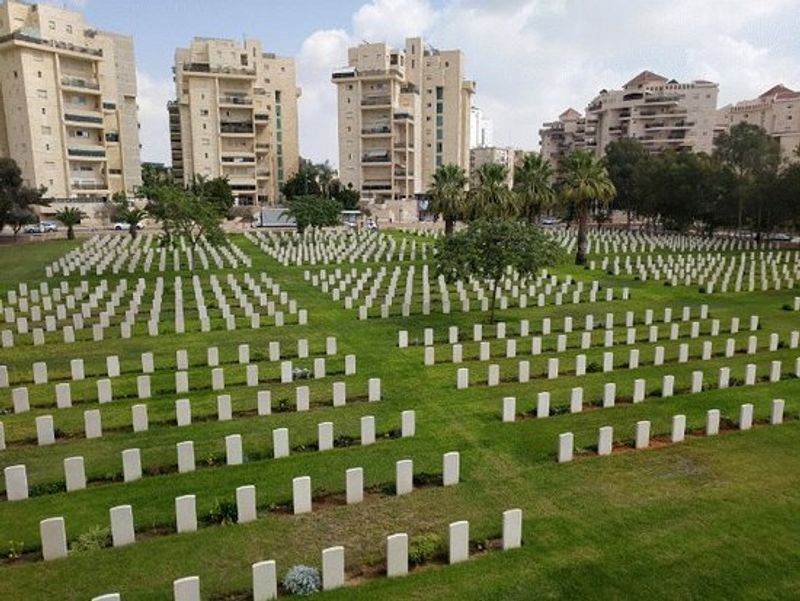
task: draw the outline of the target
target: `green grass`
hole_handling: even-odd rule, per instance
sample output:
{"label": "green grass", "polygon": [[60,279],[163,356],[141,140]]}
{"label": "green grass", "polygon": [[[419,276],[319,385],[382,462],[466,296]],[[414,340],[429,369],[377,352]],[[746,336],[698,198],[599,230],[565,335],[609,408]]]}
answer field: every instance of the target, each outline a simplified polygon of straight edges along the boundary
{"label": "green grass", "polygon": [[[280,576],[295,562],[319,566],[322,548],[344,544],[351,587],[322,595],[326,599],[794,599],[800,597],[800,394],[800,381],[792,376],[800,349],[765,350],[770,332],[785,339],[800,326],[800,315],[780,309],[795,296],[791,290],[704,296],[692,288],[671,287],[562,266],[553,271],[618,289],[629,286],[632,300],[499,311],[512,336],[524,317],[536,334],[544,317],[552,318],[555,334],[544,337],[544,355],[530,358],[528,341],[519,342],[517,359],[504,359],[504,342],[492,342],[492,361],[477,362],[478,344],[471,342],[471,325],[485,318],[480,312],[461,313],[451,295],[454,313],[362,320],[303,279],[304,267],[282,267],[239,235],[235,242],[254,259],[250,273],[266,272],[309,312],[309,325],[147,337],[138,330],[134,338],[33,347],[26,343],[0,353],[14,380],[30,380],[33,361],[47,360],[51,383],[30,388],[32,412],[2,417],[10,447],[0,453],[0,468],[24,462],[31,485],[41,488],[63,480],[63,458],[83,455],[91,485],[84,492],[41,494],[21,503],[0,502],[0,554],[25,549],[23,560],[0,562],[0,600],[84,600],[114,590],[126,601],[171,600],[173,579],[198,574],[205,600],[248,598],[251,563],[275,558]],[[519,506],[524,512],[524,547],[518,551],[483,553],[458,566],[428,565],[394,581],[375,574],[384,560],[385,536],[396,532],[437,533],[446,541],[449,522],[469,519],[471,540],[479,541],[500,536],[502,511]],[[652,367],[652,344],[642,341],[646,328],[638,322],[642,367],[625,370],[624,311],[654,307],[658,321],[666,305],[679,320],[681,306],[704,304],[723,326],[710,361],[696,359],[710,326],[694,341],[684,324],[680,341],[659,340],[666,350],[667,365]],[[519,359],[532,360],[532,374],[542,374],[564,316],[573,315],[576,331],[590,312],[599,320],[613,311],[618,332],[614,372],[571,376],[575,355],[585,353],[588,363],[602,363],[602,346],[581,352],[575,333],[566,352],[558,354],[565,376],[551,382],[538,376],[526,385],[513,381]],[[322,356],[327,335],[338,336],[338,354],[328,358],[328,378],[311,382],[312,410],[255,417],[256,390],[271,389],[274,408],[280,400],[294,401],[294,385],[276,383],[280,367],[265,360],[268,341],[281,340],[283,355],[294,355],[296,338],[309,338],[312,356]],[[131,503],[140,540],[130,547],[71,554],[66,560],[43,563],[38,555],[38,522],[46,517],[65,516],[69,541],[107,522],[109,507]],[[319,422],[332,421],[337,434],[358,438],[360,417],[374,414],[379,435],[399,427],[401,410],[415,409],[418,433],[411,439],[381,439],[371,447],[352,446],[325,452],[294,450],[289,458],[271,459],[273,428],[288,427],[291,446],[315,444]],[[205,517],[217,501],[232,500],[237,486],[256,484],[260,519],[248,525],[203,526],[194,534],[173,533],[174,497],[196,493],[199,518]],[[44,279],[44,266],[75,245],[58,241],[0,249],[0,291]],[[425,486],[400,499],[378,489],[393,482],[395,461],[413,458],[416,473],[440,474],[443,452],[461,451],[462,482],[455,487]],[[571,387],[584,386],[585,412],[501,423],[502,397],[515,396],[520,415],[535,408],[537,392],[550,390],[552,409],[567,407]],[[231,422],[217,422],[209,369],[203,366],[207,346],[219,346],[235,414]],[[687,442],[637,451],[630,449],[637,420],[651,420],[653,437],[668,435],[673,414],[687,415]],[[783,361],[783,381],[716,391],[718,368],[730,365],[733,377],[743,379],[745,363],[757,363],[760,379],[767,375],[770,360]],[[717,408],[734,425],[745,402],[754,403],[757,426],[749,433],[730,430],[711,438],[700,435],[708,409]],[[310,475],[317,504],[313,513],[294,517],[281,508],[291,500],[291,478]],[[88,381],[72,384],[73,408],[56,410],[52,382],[69,378],[69,359],[84,357]],[[119,355],[123,374],[113,382],[116,402],[98,407],[93,377],[104,372],[106,355]],[[437,365],[424,367],[422,346],[397,349],[397,330],[407,329],[413,344],[426,326],[437,329]],[[374,489],[362,505],[343,505],[344,470],[359,466],[365,469],[365,485]],[[166,472],[131,483],[121,483],[121,451],[140,447],[144,467]],[[134,399],[141,352],[155,353],[154,398],[144,401]],[[244,367],[236,365],[236,346],[248,342],[266,380],[256,389],[244,387]],[[676,396],[630,404],[634,378],[646,378],[648,393],[656,394],[666,373],[676,377]],[[65,437],[46,449],[31,444],[35,416],[50,414]],[[170,390],[176,349],[189,350],[191,394],[177,395]],[[176,442],[195,440],[198,470],[191,474],[174,474]],[[206,465],[224,458],[224,436],[242,434],[247,461],[241,466]],[[571,464],[557,465],[555,456],[558,433],[573,431],[579,457]],[[105,437],[90,441],[82,439],[83,410],[101,408]],[[612,425],[618,446],[610,458],[593,455],[598,427]],[[196,423],[181,429],[173,425],[175,398],[191,397]],[[151,427],[147,433],[132,433],[130,405],[141,402],[148,405]],[[448,325],[460,325],[465,363],[449,364]],[[731,316],[743,317],[734,358],[721,357]],[[589,407],[609,380],[617,383],[618,406],[606,409]],[[758,354],[744,355],[749,315],[761,316]],[[786,424],[766,426],[772,398],[786,399]],[[348,405],[338,409],[329,405],[333,381],[347,381]],[[685,394],[693,371],[702,370],[711,389],[699,394]],[[367,378],[382,378],[383,400],[366,403]],[[497,388],[484,385],[488,364],[500,363],[503,380]],[[469,367],[473,385],[463,392],[455,389],[457,367]],[[357,354],[358,374],[342,375],[345,354]],[[690,363],[676,364],[678,343],[690,344]],[[10,390],[0,390],[0,409],[10,409]],[[313,358],[294,362],[309,367]]]}

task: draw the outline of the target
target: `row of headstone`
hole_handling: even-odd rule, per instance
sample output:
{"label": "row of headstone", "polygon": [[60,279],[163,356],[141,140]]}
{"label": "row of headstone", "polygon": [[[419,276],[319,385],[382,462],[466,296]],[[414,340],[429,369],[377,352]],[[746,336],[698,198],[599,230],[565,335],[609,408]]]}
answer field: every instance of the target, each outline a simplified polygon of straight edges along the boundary
{"label": "row of headstone", "polygon": [[[26,500],[29,496],[27,473],[27,467],[23,464],[5,467],[4,474],[8,501]],[[63,463],[66,492],[73,492],[87,488],[87,480],[84,456],[67,457]],[[144,475],[140,448],[124,449],[121,454],[123,482],[131,482],[141,479]],[[193,441],[184,441],[176,444],[177,470],[179,474],[195,472],[196,468],[195,446]],[[225,436],[225,466],[242,465],[246,461],[242,436],[238,434]],[[290,436],[288,428],[277,428],[272,431],[272,456],[276,459],[287,457],[291,454]],[[317,452],[332,450],[335,446],[334,424],[330,422],[323,422],[318,425]],[[368,446],[375,444],[378,436],[374,416],[363,416],[360,420],[360,446]],[[416,415],[414,409],[401,412],[400,438],[413,438],[416,434]],[[54,444],[54,437],[50,415],[37,418],[37,428],[40,444]],[[49,428],[47,432],[48,442],[43,443],[39,419],[50,418]],[[147,416],[146,411],[137,431],[147,428]],[[226,415],[220,415],[220,420],[230,419],[229,406]],[[138,428],[135,421],[134,428]]]}
{"label": "row of headstone", "polygon": [[[575,449],[573,433],[567,432],[559,435],[557,451],[557,462],[566,463],[573,461]],[[600,428],[598,433],[597,454],[601,456],[606,456],[612,453],[614,446],[614,430],[612,426],[605,426]],[[644,449],[649,447],[651,442],[651,422],[647,420],[637,421],[635,432],[634,449]],[[675,443],[684,442],[686,434],[686,415],[675,415],[672,419],[670,442]],[[751,403],[741,404],[738,422],[738,430],[743,431],[750,430],[754,423],[754,408]],[[719,434],[720,430],[721,415],[719,410],[713,409],[708,411],[706,416],[705,431],[705,436],[714,436]],[[785,401],[781,399],[773,399],[769,423],[773,425],[783,424]]]}

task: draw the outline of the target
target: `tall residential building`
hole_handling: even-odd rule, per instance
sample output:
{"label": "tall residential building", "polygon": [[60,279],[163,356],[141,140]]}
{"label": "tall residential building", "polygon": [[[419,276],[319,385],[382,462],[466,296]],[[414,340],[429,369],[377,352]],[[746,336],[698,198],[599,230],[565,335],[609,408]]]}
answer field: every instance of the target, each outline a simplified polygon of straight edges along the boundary
{"label": "tall residential building", "polygon": [[472,106],[470,116],[470,148],[481,148],[493,146],[493,123],[491,119],[484,117],[483,112],[479,107]]}
{"label": "tall residential building", "polygon": [[333,72],[332,81],[337,86],[338,110],[339,172],[341,181],[360,190],[363,197],[379,205],[389,202],[402,204],[391,208],[393,219],[411,219],[417,210],[408,201],[428,189],[437,167],[451,162],[469,170],[470,110],[475,83],[464,78],[464,58],[459,50],[440,51],[425,45],[421,38],[408,38],[404,49],[392,49],[384,43],[366,43],[348,50],[348,67]]}
{"label": "tall residential building", "polygon": [[0,6],[0,156],[11,157],[17,162],[27,185],[47,188],[46,197],[53,199],[104,199],[116,192],[133,193],[141,183],[140,155],[136,99],[137,89],[133,44],[131,37],[96,30],[85,23],[81,14],[43,4],[30,4],[9,0]]}
{"label": "tall residential building", "polygon": [[227,177],[238,203],[242,205],[278,202],[281,185],[299,169],[299,157],[297,105],[300,90],[297,86],[294,60],[263,52],[260,40],[246,40],[243,46],[233,40],[201,38],[194,38],[189,48],[176,49],[174,73],[177,99],[168,106],[174,177],[180,183],[187,184],[197,175],[211,178]]}
{"label": "tall residential building", "polygon": [[510,189],[513,185],[513,181],[518,151],[513,148],[507,147],[498,147],[486,146],[488,147],[473,148],[470,152],[470,178],[473,183],[477,181],[477,172],[480,167],[487,163],[496,163],[501,164],[507,168],[507,184]]}
{"label": "tall residential building", "polygon": [[751,123],[762,127],[780,142],[781,156],[786,160],[797,161],[799,157],[796,153],[800,150],[800,92],[790,89],[779,83],[765,92],[755,99],[743,101],[720,109],[721,116],[720,123],[727,128],[741,122]]}
{"label": "tall residential building", "polygon": [[685,149],[697,152],[712,152],[714,138],[718,84],[699,80],[689,83],[680,83],[648,71],[643,71],[624,85],[620,90],[602,90],[587,106],[585,118],[567,111],[567,119],[545,125],[540,132],[543,154],[554,152],[560,157],[576,148],[586,148],[601,157],[608,143],[626,137],[637,138],[650,152],[660,152],[667,149]]}

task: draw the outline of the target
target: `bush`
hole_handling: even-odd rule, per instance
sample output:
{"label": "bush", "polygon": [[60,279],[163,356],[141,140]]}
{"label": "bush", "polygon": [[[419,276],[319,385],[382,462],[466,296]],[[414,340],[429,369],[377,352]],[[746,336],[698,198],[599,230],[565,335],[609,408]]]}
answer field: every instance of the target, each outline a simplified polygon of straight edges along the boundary
{"label": "bush", "polygon": [[221,501],[215,498],[215,502],[207,517],[207,522],[214,524],[220,524],[224,525],[236,523],[238,518],[238,510],[235,502],[231,501]]}
{"label": "bush", "polygon": [[288,570],[283,580],[283,585],[287,592],[293,595],[305,596],[309,596],[318,592],[321,590],[321,580],[318,570],[312,567],[301,565],[296,565]]}
{"label": "bush", "polygon": [[597,373],[603,370],[600,364],[596,362],[593,361],[588,363],[586,367],[586,372],[589,373]]}
{"label": "bush", "polygon": [[81,534],[71,545],[71,551],[77,553],[98,550],[110,546],[111,540],[111,532],[109,527],[96,526],[91,529]]}
{"label": "bush", "polygon": [[420,565],[433,559],[442,550],[442,537],[435,533],[430,533],[412,538],[409,544],[409,562],[413,565]]}

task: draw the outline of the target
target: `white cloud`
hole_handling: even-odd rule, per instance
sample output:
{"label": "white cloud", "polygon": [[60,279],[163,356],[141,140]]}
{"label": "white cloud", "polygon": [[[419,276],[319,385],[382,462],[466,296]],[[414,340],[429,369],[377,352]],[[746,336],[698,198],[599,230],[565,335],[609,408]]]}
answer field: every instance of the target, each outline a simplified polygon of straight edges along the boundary
{"label": "white cloud", "polygon": [[353,26],[354,38],[358,40],[366,40],[371,42],[384,41],[391,43],[399,43],[406,37],[417,35],[430,27],[434,20],[436,13],[427,0],[372,0],[358,9],[353,17]]}
{"label": "white cloud", "polygon": [[171,163],[167,103],[174,95],[174,88],[171,79],[154,77],[142,71],[137,71],[138,89],[137,103],[138,107],[138,116],[141,126],[140,130],[141,156],[142,161]]}

